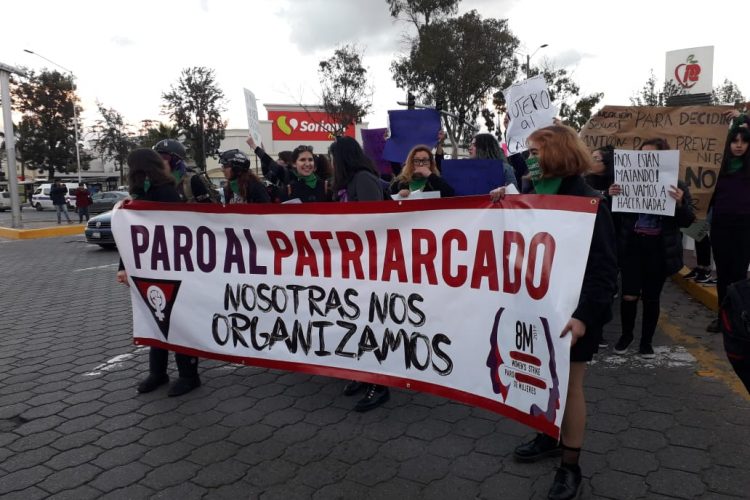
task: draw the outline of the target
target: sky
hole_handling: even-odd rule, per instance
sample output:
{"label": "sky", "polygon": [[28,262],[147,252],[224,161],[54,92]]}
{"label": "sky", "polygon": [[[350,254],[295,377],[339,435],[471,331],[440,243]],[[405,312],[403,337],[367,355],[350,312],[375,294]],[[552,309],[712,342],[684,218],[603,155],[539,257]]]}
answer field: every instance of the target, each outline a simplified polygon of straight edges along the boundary
{"label": "sky", "polygon": [[[192,66],[206,66],[215,69],[215,76],[226,97],[227,110],[223,115],[230,128],[247,128],[242,88],[250,88],[258,99],[260,119],[266,119],[264,104],[313,104],[319,101],[318,62],[331,56],[336,47],[349,42],[362,46],[374,91],[373,111],[365,120],[371,128],[386,126],[388,109],[400,109],[396,102],[405,100],[405,92],[395,87],[389,67],[392,60],[406,52],[403,35],[411,25],[390,18],[385,0],[135,0],[125,2],[75,0],[28,0],[7,2],[0,20],[0,63],[36,69],[55,66],[23,49],[31,50],[74,72],[83,108],[83,124],[91,126],[98,117],[96,102],[119,111],[134,125],[145,119],[168,121],[161,113],[161,94],[178,80],[181,69]],[[521,42],[519,59],[533,53],[532,66],[545,58],[571,72],[584,93],[605,92],[602,104],[629,105],[629,99],[647,81],[651,69],[663,82],[666,50],[714,45],[714,86],[727,78],[735,82],[750,101],[750,68],[747,51],[747,28],[738,27],[750,20],[750,2],[716,0],[710,4],[678,0],[630,0],[626,3],[601,0],[462,0],[459,12],[475,9],[484,17],[508,18],[510,29]]]}

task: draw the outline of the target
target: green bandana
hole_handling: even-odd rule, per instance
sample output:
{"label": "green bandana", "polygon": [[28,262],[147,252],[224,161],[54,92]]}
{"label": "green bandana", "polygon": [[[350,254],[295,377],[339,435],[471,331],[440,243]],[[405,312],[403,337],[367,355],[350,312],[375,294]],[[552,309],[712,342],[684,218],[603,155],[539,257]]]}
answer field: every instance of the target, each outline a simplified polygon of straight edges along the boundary
{"label": "green bandana", "polygon": [[732,174],[737,172],[742,169],[743,165],[743,161],[742,158],[732,158],[729,162],[727,166],[727,169],[728,173]]}
{"label": "green bandana", "polygon": [[302,180],[309,188],[314,189],[316,187],[318,179],[315,173],[311,173],[311,174],[307,176],[303,176],[295,172],[298,178]]}
{"label": "green bandana", "polygon": [[542,178],[542,171],[539,162],[538,157],[529,157],[526,162],[528,168],[528,172],[532,181],[536,181]]}
{"label": "green bandana", "polygon": [[172,170],[172,174],[175,179],[175,180],[178,185],[182,177],[182,172],[178,170],[174,170],[173,172]]}
{"label": "green bandana", "polygon": [[409,187],[410,191],[414,192],[417,191],[421,191],[425,186],[427,182],[427,178],[412,178],[412,179],[409,183]]}
{"label": "green bandana", "polygon": [[150,179],[146,178],[144,181],[143,187],[144,189],[144,193],[147,193],[149,190],[151,186],[151,184]]}
{"label": "green bandana", "polygon": [[556,194],[560,187],[563,178],[544,178],[537,180],[532,180],[534,188],[536,194]]}
{"label": "green bandana", "polygon": [[239,194],[240,192],[239,184],[238,180],[234,179],[233,179],[229,181],[229,182],[231,190],[234,194]]}

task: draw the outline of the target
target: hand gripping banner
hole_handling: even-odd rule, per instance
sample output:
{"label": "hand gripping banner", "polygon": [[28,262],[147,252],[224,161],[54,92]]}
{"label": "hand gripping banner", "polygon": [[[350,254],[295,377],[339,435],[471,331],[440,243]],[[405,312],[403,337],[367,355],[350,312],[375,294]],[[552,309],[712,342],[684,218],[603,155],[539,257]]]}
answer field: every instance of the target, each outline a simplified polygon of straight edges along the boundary
{"label": "hand gripping banner", "polygon": [[356,380],[427,392],[498,412],[554,436],[558,436],[567,394],[570,339],[559,335],[578,303],[598,202],[589,198],[560,196],[510,196],[497,204],[479,196],[403,202],[315,203],[291,205],[218,205],[129,202],[113,213],[113,232],[131,284],[134,342],[212,359]]}

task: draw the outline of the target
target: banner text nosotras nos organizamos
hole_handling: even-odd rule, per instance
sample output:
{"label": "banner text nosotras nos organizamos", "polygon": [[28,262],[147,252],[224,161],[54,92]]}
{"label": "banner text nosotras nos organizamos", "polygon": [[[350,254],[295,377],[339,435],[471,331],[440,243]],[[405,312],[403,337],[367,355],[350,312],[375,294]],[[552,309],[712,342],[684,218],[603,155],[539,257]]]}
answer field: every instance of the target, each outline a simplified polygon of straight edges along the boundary
{"label": "banner text nosotras nos organizamos", "polygon": [[423,201],[221,206],[130,202],[113,213],[115,238],[130,279],[136,342],[214,359],[365,381],[430,392],[501,413],[552,435],[558,435],[567,393],[570,337],[558,337],[577,305],[598,203],[590,198],[556,196],[512,196],[494,205],[485,196]]}

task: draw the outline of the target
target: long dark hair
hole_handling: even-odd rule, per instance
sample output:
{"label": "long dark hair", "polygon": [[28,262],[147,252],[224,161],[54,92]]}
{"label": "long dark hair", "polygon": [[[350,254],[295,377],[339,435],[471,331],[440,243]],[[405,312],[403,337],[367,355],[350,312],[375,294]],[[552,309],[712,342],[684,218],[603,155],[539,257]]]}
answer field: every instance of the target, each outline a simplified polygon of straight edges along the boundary
{"label": "long dark hair", "polygon": [[476,159],[491,159],[506,160],[505,155],[497,140],[494,135],[487,133],[481,133],[474,136],[474,140],[476,152]]}
{"label": "long dark hair", "polygon": [[[726,172],[730,161],[735,158],[732,154],[731,149],[731,144],[738,136],[741,137],[744,142],[750,143],[750,130],[746,127],[734,127],[729,133],[726,140],[722,162],[720,170],[720,174]],[[741,158],[743,165],[740,171],[744,174],[750,173],[750,145],[745,153]]]}
{"label": "long dark hair", "polygon": [[379,175],[369,157],[367,157],[362,148],[356,140],[350,137],[339,137],[329,146],[329,152],[333,160],[334,176],[334,185],[336,190],[345,189],[351,180],[358,171],[366,171],[371,173],[377,178]]}
{"label": "long dark hair", "polygon": [[130,153],[127,159],[127,163],[129,168],[128,181],[128,191],[137,196],[142,196],[145,194],[144,183],[147,178],[152,187],[175,183],[174,177],[166,172],[164,164],[160,155],[151,149],[142,148],[134,150]]}

